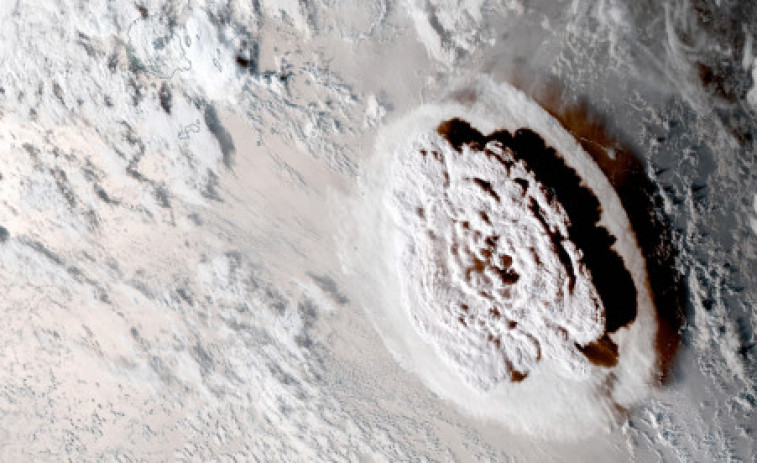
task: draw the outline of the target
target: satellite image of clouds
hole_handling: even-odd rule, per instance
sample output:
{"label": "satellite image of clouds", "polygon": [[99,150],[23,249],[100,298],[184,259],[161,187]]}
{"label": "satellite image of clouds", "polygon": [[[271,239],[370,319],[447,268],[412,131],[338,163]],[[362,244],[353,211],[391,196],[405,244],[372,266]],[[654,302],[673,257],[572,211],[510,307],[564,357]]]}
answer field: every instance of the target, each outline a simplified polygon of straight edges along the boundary
{"label": "satellite image of clouds", "polygon": [[757,462],[757,2],[742,0],[2,0],[0,15],[0,461],[385,462]]}

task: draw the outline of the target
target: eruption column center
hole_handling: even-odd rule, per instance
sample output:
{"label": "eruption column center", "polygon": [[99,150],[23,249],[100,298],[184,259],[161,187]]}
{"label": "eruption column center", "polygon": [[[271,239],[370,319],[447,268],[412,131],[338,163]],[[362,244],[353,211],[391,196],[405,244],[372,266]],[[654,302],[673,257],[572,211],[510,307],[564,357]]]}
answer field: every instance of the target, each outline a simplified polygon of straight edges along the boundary
{"label": "eruption column center", "polygon": [[[439,125],[438,133],[427,134],[397,160],[393,177],[392,204],[397,220],[404,228],[403,255],[401,261],[403,299],[416,328],[447,362],[451,362],[468,383],[486,392],[504,381],[523,381],[541,360],[551,362],[561,375],[578,379],[586,376],[592,364],[609,367],[617,363],[617,347],[608,334],[634,319],[636,292],[630,276],[611,246],[614,240],[597,222],[599,217],[598,202],[560,158],[533,132],[524,129],[513,134],[502,130],[485,137],[463,121],[455,119]],[[607,314],[605,305],[625,303],[621,316]],[[545,182],[558,175],[561,180]]]}

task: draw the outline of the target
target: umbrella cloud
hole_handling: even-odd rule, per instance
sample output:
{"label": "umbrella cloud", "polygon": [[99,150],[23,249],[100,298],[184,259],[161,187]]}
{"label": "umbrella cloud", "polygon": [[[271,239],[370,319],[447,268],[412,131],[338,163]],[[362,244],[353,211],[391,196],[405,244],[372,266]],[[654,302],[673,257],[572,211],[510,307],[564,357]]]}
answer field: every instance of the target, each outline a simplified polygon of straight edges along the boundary
{"label": "umbrella cloud", "polygon": [[362,269],[376,268],[372,281],[382,280],[381,298],[367,309],[389,349],[401,364],[418,375],[430,389],[474,416],[497,421],[519,432],[560,439],[584,436],[611,427],[657,384],[665,359],[661,358],[656,294],[648,276],[647,249],[640,245],[624,207],[627,195],[620,197],[598,163],[555,118],[519,90],[483,78],[470,89],[451,93],[450,102],[423,106],[385,130],[379,139],[377,154],[364,179],[364,201],[384,203],[382,208],[362,206],[361,220],[376,221],[366,234],[385,251]]}

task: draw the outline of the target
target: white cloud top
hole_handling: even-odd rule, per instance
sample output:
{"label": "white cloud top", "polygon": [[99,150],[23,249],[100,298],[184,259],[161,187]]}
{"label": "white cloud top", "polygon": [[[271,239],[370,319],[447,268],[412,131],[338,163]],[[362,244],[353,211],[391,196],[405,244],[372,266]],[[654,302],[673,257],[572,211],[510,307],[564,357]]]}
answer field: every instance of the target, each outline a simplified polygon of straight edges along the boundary
{"label": "white cloud top", "polygon": [[559,202],[549,197],[549,186],[540,184],[523,160],[518,160],[512,150],[495,141],[488,142],[485,151],[464,145],[460,154],[438,134],[429,134],[399,153],[395,167],[392,202],[397,220],[403,229],[404,247],[401,266],[403,301],[417,329],[436,346],[437,351],[456,368],[471,385],[487,391],[507,379],[522,380],[543,356],[556,360],[560,366],[559,373],[574,378],[581,378],[588,374],[589,360],[575,347],[595,341],[604,331],[603,307],[590,276],[581,261],[581,252],[568,239],[555,243],[551,235],[567,237],[570,219]]}

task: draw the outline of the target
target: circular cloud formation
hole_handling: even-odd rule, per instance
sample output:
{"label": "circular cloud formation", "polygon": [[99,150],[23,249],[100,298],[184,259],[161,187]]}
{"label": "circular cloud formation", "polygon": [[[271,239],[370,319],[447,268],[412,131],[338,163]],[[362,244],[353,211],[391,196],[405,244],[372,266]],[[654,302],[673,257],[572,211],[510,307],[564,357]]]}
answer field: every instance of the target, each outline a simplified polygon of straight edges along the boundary
{"label": "circular cloud formation", "polygon": [[508,426],[513,430],[548,439],[575,439],[613,428],[626,410],[648,395],[659,377],[658,328],[655,304],[647,273],[647,264],[620,198],[596,162],[557,121],[526,95],[510,86],[484,78],[450,95],[444,103],[427,104],[382,130],[375,155],[364,167],[361,198],[348,214],[362,232],[356,238],[357,255],[344,255],[345,268],[356,276],[366,310],[389,350],[404,367],[417,375],[432,391],[471,415]]}
{"label": "circular cloud formation", "polygon": [[632,278],[617,253],[610,247],[616,240],[598,223],[600,215],[599,201],[555,150],[545,146],[543,139],[532,130],[497,131],[486,137],[460,118],[441,123],[436,132],[419,138],[410,152],[399,156],[395,165],[392,203],[407,236],[407,246],[402,258],[407,278],[402,279],[404,302],[416,327],[473,387],[487,391],[505,380],[522,381],[543,357],[550,358],[560,367],[559,374],[578,379],[590,374],[590,363],[610,368],[617,364],[618,349],[608,335],[634,319],[636,312],[636,291]]}

